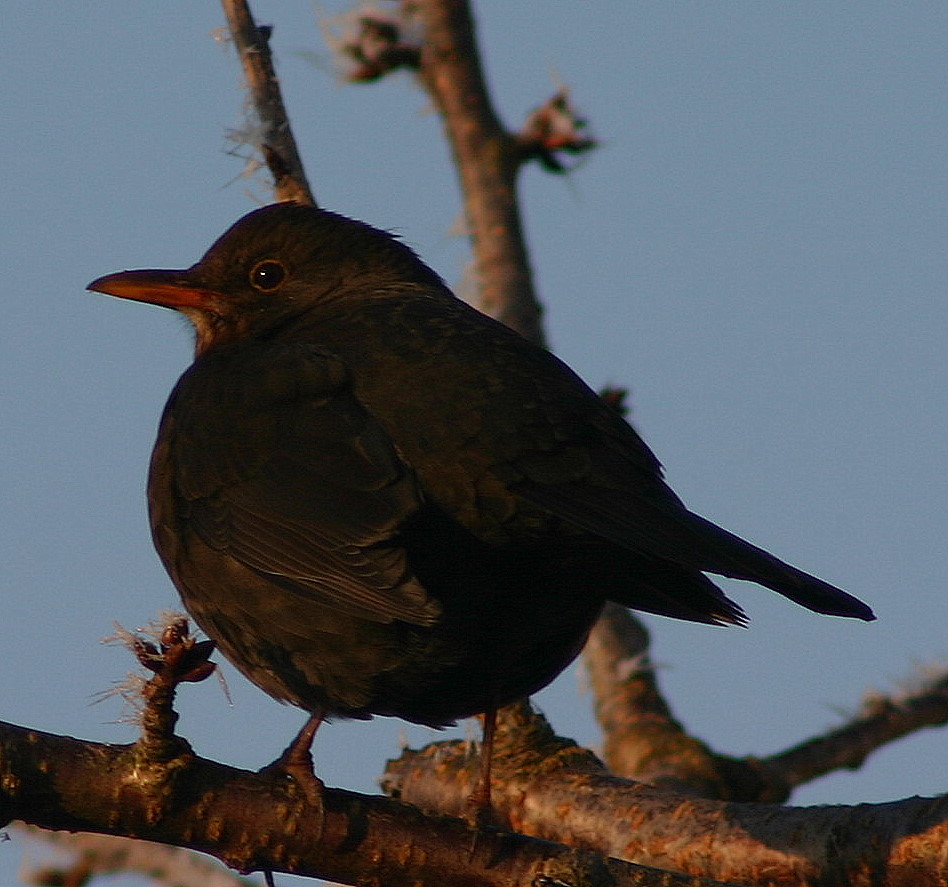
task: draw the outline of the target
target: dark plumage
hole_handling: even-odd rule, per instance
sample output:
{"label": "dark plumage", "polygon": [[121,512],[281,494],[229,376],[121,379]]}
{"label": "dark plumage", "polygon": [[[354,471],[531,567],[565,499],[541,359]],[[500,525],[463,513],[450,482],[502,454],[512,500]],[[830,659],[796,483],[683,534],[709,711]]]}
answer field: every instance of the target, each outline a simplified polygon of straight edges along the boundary
{"label": "dark plumage", "polygon": [[265,692],[313,712],[360,718],[382,713],[436,726],[492,709],[545,686],[574,658],[606,599],[649,612],[707,623],[742,622],[743,612],[703,574],[713,573],[757,582],[818,613],[872,619],[863,603],[689,512],[662,479],[659,462],[630,426],[558,359],[455,298],[436,274],[400,241],[365,224],[310,207],[283,203],[251,212],[224,234],[198,263],[186,271],[129,271],[98,279],[90,289],[179,309],[197,328],[196,360],[177,383],[162,418],[150,472],[149,501],[155,544],[190,613],[232,662]]}

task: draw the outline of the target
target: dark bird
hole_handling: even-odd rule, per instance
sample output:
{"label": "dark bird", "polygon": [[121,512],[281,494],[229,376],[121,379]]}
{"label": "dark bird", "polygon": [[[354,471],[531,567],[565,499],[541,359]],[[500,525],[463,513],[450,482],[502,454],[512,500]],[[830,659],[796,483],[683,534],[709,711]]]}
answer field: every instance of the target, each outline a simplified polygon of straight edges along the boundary
{"label": "dark bird", "polygon": [[188,270],[128,270],[97,279],[89,289],[178,309],[196,329],[196,359],[177,383],[164,410],[151,464],[148,491],[153,541],[189,612],[239,670],[269,694],[315,714],[367,719],[377,713],[435,726],[496,708],[544,687],[575,657],[607,599],[646,612],[706,623],[742,623],[745,615],[705,574],[751,580],[819,613],[871,620],[867,605],[689,511],[663,480],[659,462],[629,424],[557,358],[459,300],[407,245],[369,225],[309,206],[285,203],[256,210],[237,222]]}

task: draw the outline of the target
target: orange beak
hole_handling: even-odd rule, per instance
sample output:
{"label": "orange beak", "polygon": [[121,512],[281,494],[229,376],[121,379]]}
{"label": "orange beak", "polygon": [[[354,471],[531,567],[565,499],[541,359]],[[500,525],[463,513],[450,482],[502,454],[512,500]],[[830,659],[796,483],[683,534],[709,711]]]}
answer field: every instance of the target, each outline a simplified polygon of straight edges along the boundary
{"label": "orange beak", "polygon": [[87,289],[110,295],[177,309],[206,308],[218,295],[214,291],[196,284],[187,271],[175,270],[135,270],[119,272],[101,277],[88,284]]}

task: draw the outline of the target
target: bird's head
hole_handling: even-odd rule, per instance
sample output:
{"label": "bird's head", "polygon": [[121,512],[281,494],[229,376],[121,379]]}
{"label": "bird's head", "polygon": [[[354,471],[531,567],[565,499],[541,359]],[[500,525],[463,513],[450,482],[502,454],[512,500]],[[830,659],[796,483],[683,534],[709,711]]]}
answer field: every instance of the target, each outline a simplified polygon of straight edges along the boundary
{"label": "bird's head", "polygon": [[292,318],[321,307],[390,295],[411,286],[442,287],[441,279],[419,259],[412,250],[392,235],[343,216],[297,203],[279,203],[250,212],[223,234],[196,264],[185,270],[138,270],[118,272],[97,279],[88,285],[90,290],[177,309],[195,326],[197,353],[250,336],[263,335]]}

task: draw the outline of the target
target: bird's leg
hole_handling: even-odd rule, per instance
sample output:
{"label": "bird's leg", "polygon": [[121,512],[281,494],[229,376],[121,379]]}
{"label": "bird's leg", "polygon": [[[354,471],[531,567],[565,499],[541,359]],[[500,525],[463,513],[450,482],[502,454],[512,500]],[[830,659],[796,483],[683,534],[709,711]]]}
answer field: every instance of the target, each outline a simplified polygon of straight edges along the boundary
{"label": "bird's leg", "polygon": [[321,808],[324,784],[315,774],[311,748],[317,731],[326,714],[320,711],[312,714],[293,740],[275,761],[260,771],[264,773],[278,772],[290,777],[297,783],[310,803],[315,807]]}
{"label": "bird's leg", "polygon": [[483,713],[483,728],[480,755],[480,769],[478,781],[474,791],[468,799],[468,810],[474,825],[478,827],[490,825],[492,821],[491,788],[492,760],[497,714],[497,708],[491,708]]}
{"label": "bird's leg", "polygon": [[[311,715],[298,733],[277,759],[260,770],[260,774],[290,777],[303,793],[304,797],[311,807],[317,820],[319,832],[322,832],[324,817],[323,797],[324,783],[315,774],[311,748],[317,731],[325,717],[325,712],[317,711]],[[267,887],[274,887],[273,872],[268,869],[262,869]]]}

